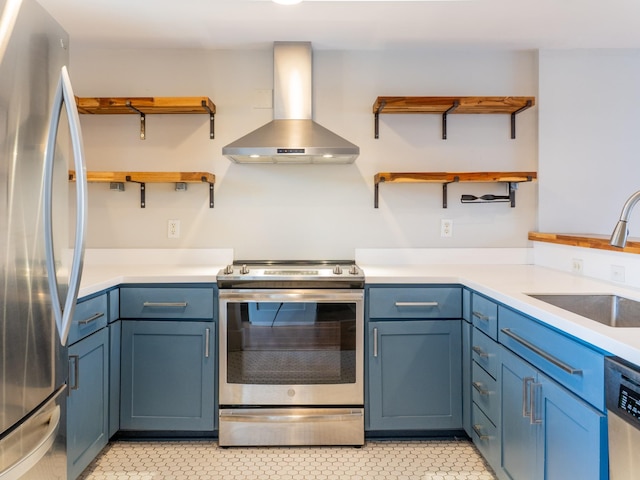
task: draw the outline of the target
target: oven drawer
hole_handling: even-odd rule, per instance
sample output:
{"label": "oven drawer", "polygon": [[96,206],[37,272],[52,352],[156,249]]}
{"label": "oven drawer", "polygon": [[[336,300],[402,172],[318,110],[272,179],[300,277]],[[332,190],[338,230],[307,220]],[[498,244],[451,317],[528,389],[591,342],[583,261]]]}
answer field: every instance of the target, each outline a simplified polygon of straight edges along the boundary
{"label": "oven drawer", "polygon": [[210,320],[214,318],[214,289],[210,286],[197,287],[156,286],[152,287],[120,287],[120,318],[125,319],[199,319]]}
{"label": "oven drawer", "polygon": [[445,319],[449,318],[458,319],[462,317],[462,287],[410,287],[372,287],[368,290],[369,294],[369,318],[396,318]]}

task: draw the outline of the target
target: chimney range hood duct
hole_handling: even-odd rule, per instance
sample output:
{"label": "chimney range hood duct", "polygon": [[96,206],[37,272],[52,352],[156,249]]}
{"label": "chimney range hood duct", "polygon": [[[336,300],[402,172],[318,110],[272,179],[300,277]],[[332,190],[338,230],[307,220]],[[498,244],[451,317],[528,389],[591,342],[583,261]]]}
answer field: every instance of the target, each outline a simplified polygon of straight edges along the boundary
{"label": "chimney range hood duct", "polygon": [[274,120],[222,148],[222,154],[237,163],[293,163],[342,164],[353,163],[359,154],[359,147],[323,127],[312,120],[312,55],[310,42],[274,42]]}

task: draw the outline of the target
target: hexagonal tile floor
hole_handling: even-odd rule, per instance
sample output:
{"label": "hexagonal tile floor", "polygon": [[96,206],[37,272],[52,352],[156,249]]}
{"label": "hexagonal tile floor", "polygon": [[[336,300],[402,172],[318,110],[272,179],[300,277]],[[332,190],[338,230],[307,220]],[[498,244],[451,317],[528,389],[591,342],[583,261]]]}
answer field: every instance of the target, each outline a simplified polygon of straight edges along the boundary
{"label": "hexagonal tile floor", "polygon": [[248,447],[220,448],[215,441],[116,441],[111,443],[81,475],[80,480],[190,480],[194,479],[255,480],[484,480],[492,480],[496,477],[470,441],[454,439],[438,440],[416,441],[368,441],[363,448],[343,447]]}

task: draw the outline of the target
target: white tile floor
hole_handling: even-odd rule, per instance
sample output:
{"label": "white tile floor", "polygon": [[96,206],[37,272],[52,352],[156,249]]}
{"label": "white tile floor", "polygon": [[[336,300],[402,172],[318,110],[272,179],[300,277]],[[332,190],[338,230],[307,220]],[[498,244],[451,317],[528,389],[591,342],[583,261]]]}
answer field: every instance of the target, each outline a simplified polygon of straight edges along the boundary
{"label": "white tile floor", "polygon": [[495,479],[493,474],[471,442],[464,440],[438,440],[417,441],[368,441],[363,448],[345,447],[319,447],[219,448],[216,441],[117,441],[111,443],[81,476],[80,480],[185,480],[198,479],[251,480],[486,480]]}

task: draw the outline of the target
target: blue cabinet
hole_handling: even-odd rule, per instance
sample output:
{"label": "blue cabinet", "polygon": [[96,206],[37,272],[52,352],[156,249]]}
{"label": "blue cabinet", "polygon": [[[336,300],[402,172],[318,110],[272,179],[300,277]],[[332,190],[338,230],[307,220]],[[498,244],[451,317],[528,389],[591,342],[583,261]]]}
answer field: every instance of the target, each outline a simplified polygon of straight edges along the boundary
{"label": "blue cabinet", "polygon": [[369,430],[446,430],[462,428],[461,341],[461,320],[419,321],[390,321],[370,322],[368,326],[369,345],[368,352],[368,379],[369,399],[367,411]]}
{"label": "blue cabinet", "polygon": [[78,341],[69,347],[69,391],[67,401],[67,457],[68,479],[76,479],[108,442],[108,400],[108,381],[109,337],[107,328],[103,328],[89,336]]}
{"label": "blue cabinet", "polygon": [[122,322],[121,368],[121,396],[120,429],[145,431],[212,431],[215,427],[215,397],[214,392],[216,380],[215,361],[215,322],[135,320]]}
{"label": "blue cabinet", "polygon": [[607,478],[606,416],[579,398],[524,360],[502,346],[500,372],[502,425],[501,434],[502,449],[501,462],[501,476],[516,479],[554,479],[575,478],[596,480]]}

